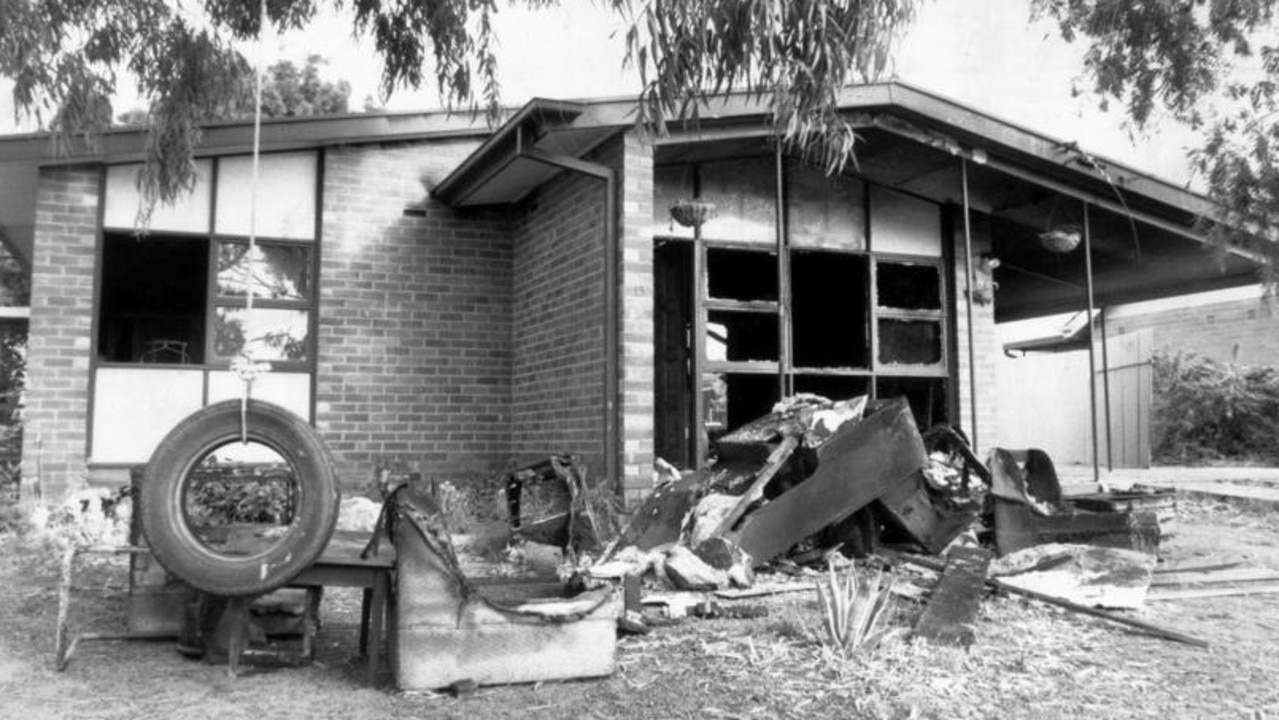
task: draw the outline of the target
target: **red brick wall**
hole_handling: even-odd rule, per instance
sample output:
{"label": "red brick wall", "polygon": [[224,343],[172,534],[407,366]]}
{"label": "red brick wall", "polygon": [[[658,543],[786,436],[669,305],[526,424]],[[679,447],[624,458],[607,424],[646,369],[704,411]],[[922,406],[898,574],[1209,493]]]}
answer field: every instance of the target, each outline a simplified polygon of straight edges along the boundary
{"label": "red brick wall", "polygon": [[[428,197],[428,191],[476,146],[471,140],[418,145],[332,148],[325,153],[316,425],[337,457],[346,485],[366,483],[377,463],[399,462],[419,470],[425,477],[458,481],[499,472],[510,456],[512,242],[505,216],[485,212],[456,214]],[[423,216],[404,215],[409,207],[425,209]]]}
{"label": "red brick wall", "polygon": [[25,426],[22,474],[27,483],[38,477],[46,499],[57,500],[65,491],[83,480],[86,467],[89,388],[89,352],[92,327],[99,182],[99,169],[95,166],[46,168],[40,171],[32,268]]}
{"label": "red brick wall", "polygon": [[1149,312],[1138,312],[1117,308],[1107,313],[1107,333],[1113,336],[1151,328],[1154,348],[1191,353],[1223,362],[1279,366],[1279,310],[1266,304],[1258,297],[1192,305]]}
{"label": "red brick wall", "polygon": [[[952,206],[954,261],[954,295],[959,401],[958,416],[952,419],[952,424],[959,424],[974,442],[979,455],[998,445],[999,430],[997,421],[996,364],[1001,348],[995,329],[993,301],[985,304],[974,301],[972,307],[973,366],[976,373],[970,373],[968,320],[966,251],[962,210]],[[974,255],[978,258],[991,250],[990,225],[986,217],[973,213],[970,228]],[[975,383],[976,411],[974,418],[972,401]],[[974,262],[974,273],[979,272],[979,264]]]}
{"label": "red brick wall", "polygon": [[[552,453],[570,452],[579,455],[588,467],[589,477],[598,480],[603,473],[605,366],[604,319],[604,181],[578,173],[563,172],[527,199],[514,229],[512,428],[512,451],[520,463]],[[597,155],[585,159],[617,167],[621,147],[613,140]]]}
{"label": "red brick wall", "polygon": [[619,236],[622,270],[620,294],[621,306],[621,409],[623,497],[630,503],[637,503],[651,490],[654,435],[654,417],[653,258],[652,222],[653,212],[653,145],[640,140],[633,131],[621,139],[620,198],[622,221]]}

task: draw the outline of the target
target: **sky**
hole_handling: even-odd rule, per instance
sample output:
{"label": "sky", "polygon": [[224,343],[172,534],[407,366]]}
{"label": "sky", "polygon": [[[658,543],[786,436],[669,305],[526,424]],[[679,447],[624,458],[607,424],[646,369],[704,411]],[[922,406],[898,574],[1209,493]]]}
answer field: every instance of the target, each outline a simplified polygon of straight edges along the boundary
{"label": "sky", "polygon": [[[1190,179],[1184,151],[1195,142],[1189,131],[1164,122],[1142,137],[1132,137],[1119,112],[1101,113],[1094,98],[1071,96],[1071,80],[1080,72],[1082,49],[1060,41],[1049,23],[1030,24],[1027,0],[925,0],[916,22],[901,43],[890,72],[891,76],[1058,139],[1079,142],[1085,149],[1182,185]],[[538,11],[502,6],[496,20],[503,102],[518,106],[531,97],[572,98],[623,96],[637,92],[638,80],[621,66],[624,49],[621,24],[590,0],[561,0],[560,6]],[[262,49],[265,63],[287,58],[300,62],[311,52],[328,57],[330,79],[347,79],[352,85],[351,107],[361,108],[365,97],[378,95],[381,65],[370,43],[353,40],[349,20],[331,16],[321,18],[305,32],[269,38]],[[432,109],[441,104],[432,86],[416,92],[397,92],[384,105],[389,110]],[[15,125],[8,86],[0,87],[0,134],[30,128]],[[138,104],[127,94],[115,101],[118,112]]]}

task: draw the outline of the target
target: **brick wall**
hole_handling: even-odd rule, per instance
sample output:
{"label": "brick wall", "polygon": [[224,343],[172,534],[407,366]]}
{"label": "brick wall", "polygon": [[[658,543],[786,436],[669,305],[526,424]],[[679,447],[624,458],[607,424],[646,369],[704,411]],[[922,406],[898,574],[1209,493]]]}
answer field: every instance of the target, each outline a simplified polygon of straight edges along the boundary
{"label": "brick wall", "polygon": [[653,146],[630,132],[619,140],[621,228],[619,238],[622,270],[621,293],[621,375],[622,497],[629,504],[638,503],[651,488],[654,445],[654,412],[655,408],[653,314],[653,245],[651,229],[653,210]]}
{"label": "brick wall", "polygon": [[[604,319],[604,180],[565,171],[526,200],[514,231],[512,426],[512,452],[520,462],[567,451],[579,455],[586,464],[590,478],[599,479],[603,473],[605,366]],[[616,167],[620,146],[614,141],[598,154],[584,159]]]}
{"label": "brick wall", "polygon": [[[950,206],[953,227],[954,267],[954,291],[959,409],[957,417],[951,420],[964,429],[980,454],[998,445],[999,430],[997,421],[996,362],[1002,350],[995,330],[994,303],[973,303],[973,359],[976,372],[970,374],[968,340],[966,252],[962,208]],[[972,212],[971,237],[974,255],[978,257],[991,250],[990,223],[986,217]],[[975,419],[972,410],[974,376],[977,403]]]}
{"label": "brick wall", "polygon": [[89,354],[92,326],[99,183],[99,169],[95,166],[48,168],[40,170],[36,212],[29,328],[28,367],[22,473],[28,482],[38,476],[45,498],[54,500],[84,479],[87,448],[87,418],[89,394]]}
{"label": "brick wall", "polygon": [[1118,307],[1107,314],[1107,332],[1111,337],[1148,328],[1152,330],[1154,348],[1191,353],[1223,362],[1234,361],[1242,364],[1279,365],[1279,310],[1256,297],[1136,313]]}
{"label": "brick wall", "polygon": [[428,198],[428,191],[474,148],[474,141],[454,141],[423,145],[365,146],[329,149],[325,154],[320,307],[318,341],[317,426],[338,459],[343,480],[348,486],[365,483],[379,462],[398,462],[414,467],[426,477],[459,481],[500,471],[510,456],[512,241],[506,216],[489,212],[456,213]]}

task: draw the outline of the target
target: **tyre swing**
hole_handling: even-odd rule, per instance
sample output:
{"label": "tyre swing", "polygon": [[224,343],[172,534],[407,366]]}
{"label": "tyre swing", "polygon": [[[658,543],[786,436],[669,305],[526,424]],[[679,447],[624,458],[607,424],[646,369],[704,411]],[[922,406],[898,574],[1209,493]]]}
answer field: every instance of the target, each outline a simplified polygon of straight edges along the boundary
{"label": "tyre swing", "polygon": [[[185,418],[162,439],[145,467],[138,495],[140,518],[151,552],[170,573],[196,589],[219,596],[245,597],[269,592],[288,583],[319,557],[333,533],[339,509],[339,486],[331,454],[309,423],[279,406],[250,398],[253,381],[270,366],[255,360],[249,338],[230,367],[242,382],[241,398],[212,404]],[[250,269],[260,258],[256,239],[262,84],[261,35],[268,19],[263,1],[259,34],[248,249]],[[251,277],[246,284],[246,326],[250,326],[254,311],[254,287]]]}

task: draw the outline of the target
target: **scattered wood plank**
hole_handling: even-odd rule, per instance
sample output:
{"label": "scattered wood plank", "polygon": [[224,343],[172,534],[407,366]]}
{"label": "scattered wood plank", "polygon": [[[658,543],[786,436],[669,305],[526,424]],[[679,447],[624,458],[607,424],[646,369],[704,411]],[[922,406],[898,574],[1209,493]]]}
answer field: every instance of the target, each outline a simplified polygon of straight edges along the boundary
{"label": "scattered wood plank", "polygon": [[1266,584],[1262,585],[1242,585],[1234,587],[1212,587],[1170,590],[1153,591],[1149,594],[1147,599],[1153,601],[1176,600],[1234,596],[1244,596],[1279,593],[1279,584]]}
{"label": "scattered wood plank", "polygon": [[1216,563],[1212,564],[1196,565],[1189,564],[1180,566],[1170,566],[1158,567],[1153,571],[1155,575],[1196,572],[1209,572],[1234,568],[1243,565],[1244,561],[1231,561],[1233,562]]}
{"label": "scattered wood plank", "polygon": [[963,647],[969,647],[975,638],[973,627],[979,609],[989,566],[994,555],[988,550],[972,547],[957,547],[951,551],[937,586],[914,630],[915,635],[938,643]]}
{"label": "scattered wood plank", "polygon": [[754,587],[741,589],[727,589],[714,591],[714,595],[722,599],[736,600],[799,592],[813,592],[815,588],[814,584],[810,582],[803,583],[792,583],[765,585],[758,585]]}
{"label": "scattered wood plank", "polygon": [[[987,578],[986,585],[1013,594],[1021,595],[1076,612],[1103,619],[1122,625],[1134,628],[1162,638],[1206,648],[1210,645],[1206,641],[1135,619],[1075,603],[1046,594],[1013,586],[993,578]],[[935,559],[884,550],[885,555],[895,559],[939,572],[944,571],[944,563]]]}
{"label": "scattered wood plank", "polygon": [[1161,575],[1152,581],[1151,587],[1195,587],[1236,583],[1279,582],[1279,573],[1266,568],[1242,568],[1229,571],[1224,571],[1209,573],[1182,573]]}

